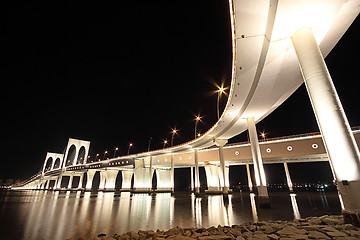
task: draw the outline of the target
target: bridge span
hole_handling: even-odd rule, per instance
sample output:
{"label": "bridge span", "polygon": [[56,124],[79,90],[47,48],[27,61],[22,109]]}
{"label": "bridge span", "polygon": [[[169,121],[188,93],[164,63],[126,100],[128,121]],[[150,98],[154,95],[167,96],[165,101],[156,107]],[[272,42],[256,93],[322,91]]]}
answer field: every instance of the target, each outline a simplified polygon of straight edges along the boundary
{"label": "bridge span", "polygon": [[[266,117],[286,100],[302,83],[306,85],[324,144],[316,143],[319,147],[310,151],[326,150],[336,181],[346,216],[356,215],[359,223],[360,199],[360,153],[342,106],[323,58],[330,52],[360,12],[360,0],[266,0],[229,0],[229,11],[231,30],[232,55],[231,84],[225,109],[214,126],[201,136],[189,142],[169,148],[152,151],[96,164],[82,165],[86,158],[81,157],[68,160],[68,149],[64,156],[66,160],[60,174],[65,175],[68,170],[82,172],[88,166],[87,173],[90,178],[95,170],[107,164],[107,171],[101,171],[102,180],[115,178],[116,172],[121,166],[124,173],[123,181],[128,183],[132,173],[128,168],[134,167],[134,184],[139,191],[147,190],[153,166],[158,166],[156,170],[160,188],[173,191],[175,165],[187,166],[185,161],[193,161],[195,165],[195,192],[199,193],[199,180],[198,167],[200,163],[205,164],[208,179],[220,179],[215,188],[220,186],[222,193],[227,194],[229,190],[226,164],[236,161],[247,161],[241,158],[246,149],[250,149],[254,168],[256,184],[261,206],[270,206],[262,157],[277,154],[276,142],[269,153],[261,149],[258,140],[255,124]],[[249,131],[251,146],[237,146],[239,155],[237,160],[231,160],[235,155],[226,146],[227,140],[247,130]],[[284,157],[293,155],[298,150],[292,145],[292,150],[284,153]],[[86,156],[87,152],[86,144],[78,142],[82,146],[77,151],[84,147],[80,156]],[[215,150],[207,148],[215,145],[218,147],[218,157],[212,156]],[[102,181],[101,188],[114,187]],[[171,170],[159,167],[165,162]],[[43,180],[36,178],[37,186]],[[219,162],[219,166],[215,166],[211,162]],[[210,161],[205,163],[204,156]],[[78,151],[74,155],[79,156]]]}
{"label": "bridge span", "polygon": [[[151,192],[154,174],[156,174],[157,186],[156,191],[163,192],[174,190],[171,184],[171,154],[143,157],[139,154],[124,156],[88,163],[79,161],[83,159],[87,159],[88,155],[77,149],[91,146],[89,142],[69,138],[65,159],[63,154],[47,152],[42,171],[35,176],[14,189],[74,190],[85,190],[90,191],[93,187],[93,179],[96,172],[100,173],[99,191],[115,191],[116,180],[121,171],[122,184],[120,191]],[[259,142],[260,150],[264,164],[283,163],[287,181],[290,191],[293,191],[292,181],[287,165],[291,163],[329,161],[320,133],[312,133],[286,137],[267,139]],[[199,150],[198,155],[198,166],[204,166],[206,174],[208,193],[222,193],[222,179],[218,148],[213,146]],[[228,144],[224,146],[225,170],[225,185],[229,188],[229,167],[235,165],[246,165],[248,180],[248,185],[252,190],[253,184],[250,175],[250,170],[253,166],[253,162],[250,142]],[[193,190],[195,185],[194,170],[195,166],[194,159],[194,151],[190,151],[173,154],[174,168],[191,168],[191,185]],[[360,144],[360,128],[355,128],[353,133],[358,144]],[[74,177],[78,177],[78,185],[74,186]],[[65,187],[63,183],[65,177],[69,178]]]}

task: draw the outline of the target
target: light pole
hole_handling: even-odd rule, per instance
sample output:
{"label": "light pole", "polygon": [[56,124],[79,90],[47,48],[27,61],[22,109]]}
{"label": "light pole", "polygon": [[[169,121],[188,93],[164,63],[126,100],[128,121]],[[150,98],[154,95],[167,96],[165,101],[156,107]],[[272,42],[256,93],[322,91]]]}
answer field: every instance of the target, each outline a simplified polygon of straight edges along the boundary
{"label": "light pole", "polygon": [[[171,193],[175,192],[174,191],[174,157],[172,152],[171,154]],[[173,141],[174,137],[177,132],[176,128],[175,128],[173,129],[172,130],[171,144],[171,148],[173,145]]]}
{"label": "light pole", "polygon": [[97,159],[97,158],[99,155],[100,154],[96,154],[95,159],[95,163]]}
{"label": "light pole", "polygon": [[201,121],[201,119],[200,115],[197,115],[195,119],[195,131],[194,134],[196,139],[199,135],[197,133],[197,126],[199,121]]}
{"label": "light pole", "polygon": [[105,155],[109,152],[105,151],[103,156],[103,160],[105,160]]}
{"label": "light pole", "polygon": [[163,142],[163,149],[164,149],[166,145],[168,142],[169,141],[165,140]]}
{"label": "light pole", "polygon": [[149,153],[150,149],[152,137],[150,137],[148,145],[148,151]]}
{"label": "light pole", "polygon": [[224,93],[225,89],[226,88],[220,87],[219,86],[217,93],[218,91],[217,106],[217,116],[219,120],[220,114],[220,105],[219,107],[220,103],[220,98],[222,93]]}
{"label": "light pole", "polygon": [[262,140],[265,140],[267,133],[266,134],[264,130],[263,132],[260,132],[260,136],[264,139]]}
{"label": "light pole", "polygon": [[115,158],[116,154],[117,150],[118,152],[118,147],[116,147],[114,153],[113,158]]}
{"label": "light pole", "polygon": [[129,145],[127,155],[129,155],[130,149],[133,145],[133,143],[129,143]]}
{"label": "light pole", "polygon": [[177,132],[176,128],[175,128],[173,129],[172,130],[171,144],[171,148],[173,145],[173,141],[174,137]]}

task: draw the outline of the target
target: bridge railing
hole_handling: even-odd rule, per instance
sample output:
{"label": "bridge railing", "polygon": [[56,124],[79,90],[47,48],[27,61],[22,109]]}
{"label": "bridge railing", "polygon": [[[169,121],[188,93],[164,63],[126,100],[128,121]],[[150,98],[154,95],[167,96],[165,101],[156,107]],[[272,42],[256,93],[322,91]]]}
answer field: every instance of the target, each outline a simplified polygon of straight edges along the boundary
{"label": "bridge railing", "polygon": [[[266,142],[277,141],[294,139],[301,138],[313,137],[317,136],[321,136],[321,133],[319,132],[311,132],[313,133],[298,134],[280,137],[268,138],[263,139],[259,139],[259,142]],[[245,142],[237,143],[231,143],[226,145],[226,146],[230,146],[243,145],[250,144],[250,141],[243,141]],[[351,128],[354,134],[360,133],[360,126],[356,126]],[[214,148],[215,148],[215,146],[212,146],[207,149]]]}

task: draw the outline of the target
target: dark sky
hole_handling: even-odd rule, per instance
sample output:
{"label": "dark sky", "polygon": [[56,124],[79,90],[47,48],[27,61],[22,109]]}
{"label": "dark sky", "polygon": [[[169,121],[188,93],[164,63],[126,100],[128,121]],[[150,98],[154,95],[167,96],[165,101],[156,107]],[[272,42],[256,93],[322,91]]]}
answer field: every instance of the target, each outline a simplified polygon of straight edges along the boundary
{"label": "dark sky", "polygon": [[[90,140],[92,154],[120,147],[120,154],[126,154],[129,141],[135,143],[132,152],[141,152],[147,149],[149,138],[152,137],[151,149],[161,148],[163,139],[169,139],[171,128],[175,127],[181,130],[174,140],[175,144],[191,140],[194,130],[194,113],[204,115],[203,121],[198,128],[204,133],[216,120],[216,95],[211,92],[216,90],[215,83],[229,85],[231,52],[227,1],[220,0],[208,1],[99,1],[95,2],[61,1],[32,1],[1,3],[1,37],[2,41],[0,73],[2,81],[1,96],[1,163],[0,178],[28,178],[39,170],[47,152],[63,152],[69,137]],[[360,125],[360,110],[358,106],[358,90],[360,86],[358,73],[359,37],[355,34],[360,32],[359,17],[326,60],[329,69],[352,126]],[[259,131],[266,130],[271,137],[318,131],[312,109],[303,85],[294,95],[270,116],[257,125]],[[240,136],[231,141],[240,141],[246,137]]]}

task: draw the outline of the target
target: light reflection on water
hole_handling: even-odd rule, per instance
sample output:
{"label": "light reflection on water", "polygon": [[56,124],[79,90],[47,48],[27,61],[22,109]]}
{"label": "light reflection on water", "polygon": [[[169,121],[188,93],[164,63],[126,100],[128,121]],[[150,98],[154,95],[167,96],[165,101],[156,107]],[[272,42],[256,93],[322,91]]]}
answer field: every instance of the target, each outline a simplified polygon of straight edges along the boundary
{"label": "light reflection on water", "polygon": [[341,208],[337,194],[333,193],[302,193],[298,194],[274,193],[270,195],[271,209],[262,209],[257,206],[257,198],[255,194],[235,193],[227,196],[213,195],[197,197],[193,194],[187,193],[175,193],[172,197],[171,193],[143,194],[132,194],[128,192],[119,193],[107,192],[92,193],[88,192],[28,191],[0,192],[0,226],[2,226],[2,235],[7,239],[64,239],[72,237],[85,237],[96,236],[100,233],[111,234],[150,229],[168,229],[176,226],[189,227],[207,227],[211,226],[241,224],[248,221],[256,221],[281,219],[288,220],[303,217],[327,214],[341,214]]}

